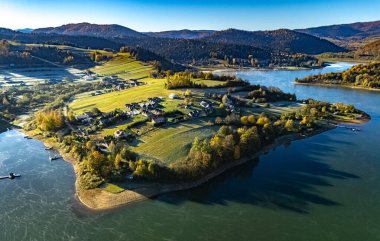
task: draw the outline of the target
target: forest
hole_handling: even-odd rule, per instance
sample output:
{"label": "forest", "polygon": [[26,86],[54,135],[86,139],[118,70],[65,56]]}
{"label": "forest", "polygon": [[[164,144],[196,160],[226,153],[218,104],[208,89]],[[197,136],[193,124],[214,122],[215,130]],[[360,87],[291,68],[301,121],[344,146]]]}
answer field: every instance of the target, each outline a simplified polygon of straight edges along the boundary
{"label": "forest", "polygon": [[355,86],[369,88],[373,88],[375,89],[380,88],[380,63],[365,64],[367,65],[362,64],[353,66],[349,69],[339,73],[329,73],[317,75],[313,75],[300,79],[297,78],[295,81],[299,83],[314,84],[323,84],[342,85]]}

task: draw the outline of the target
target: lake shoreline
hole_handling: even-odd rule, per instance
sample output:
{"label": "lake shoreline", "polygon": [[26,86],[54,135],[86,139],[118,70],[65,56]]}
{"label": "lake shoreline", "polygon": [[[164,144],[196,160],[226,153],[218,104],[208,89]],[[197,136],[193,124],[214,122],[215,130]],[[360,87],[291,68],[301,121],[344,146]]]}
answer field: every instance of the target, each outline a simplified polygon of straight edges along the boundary
{"label": "lake shoreline", "polygon": [[216,74],[225,72],[229,73],[227,72],[233,73],[239,71],[243,72],[248,71],[292,71],[307,70],[320,69],[325,67],[327,66],[319,66],[311,68],[304,67],[300,67],[288,66],[289,67],[285,67],[265,68],[256,68],[252,67],[232,68],[218,68],[207,70],[203,70],[201,71],[207,72],[211,72]]}
{"label": "lake shoreline", "polygon": [[332,84],[318,83],[303,83],[294,81],[294,84],[298,85],[313,86],[330,87],[336,87],[349,89],[358,90],[362,90],[378,92],[380,91],[380,89],[370,88],[357,86],[343,85]]}
{"label": "lake shoreline", "polygon": [[336,126],[325,124],[320,128],[306,135],[302,135],[299,133],[293,133],[279,137],[272,143],[264,147],[257,153],[241,158],[238,160],[224,165],[211,172],[207,175],[196,181],[183,183],[171,184],[152,183],[151,186],[139,188],[132,190],[125,190],[117,194],[111,193],[100,188],[90,189],[85,189],[81,187],[80,182],[78,161],[68,153],[64,153],[59,146],[59,143],[46,139],[39,135],[34,135],[22,129],[18,129],[24,134],[32,137],[42,142],[47,147],[53,148],[58,151],[64,160],[72,164],[76,179],[75,182],[75,194],[80,202],[89,209],[96,210],[107,210],[134,203],[156,197],[162,194],[195,188],[205,183],[211,179],[234,167],[241,165],[262,155],[277,147],[293,141],[307,138],[336,128]]}

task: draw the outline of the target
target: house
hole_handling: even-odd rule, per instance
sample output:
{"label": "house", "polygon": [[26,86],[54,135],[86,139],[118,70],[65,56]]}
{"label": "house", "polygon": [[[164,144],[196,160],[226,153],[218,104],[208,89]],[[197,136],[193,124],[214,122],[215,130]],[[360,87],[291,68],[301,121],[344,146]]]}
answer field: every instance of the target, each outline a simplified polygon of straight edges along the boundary
{"label": "house", "polygon": [[76,120],[81,122],[84,123],[89,123],[93,120],[92,116],[93,118],[93,114],[90,112],[86,112],[81,115],[77,116],[76,115]]}
{"label": "house", "polygon": [[111,122],[111,120],[109,119],[102,119],[98,121],[98,126],[100,127],[104,127],[108,126]]}
{"label": "house", "polygon": [[214,108],[210,106],[211,107],[205,108],[204,109],[205,114],[206,112],[206,115],[211,114],[214,110]]}
{"label": "house", "polygon": [[120,130],[116,130],[114,133],[114,137],[118,139],[124,138],[126,135],[125,131]]}
{"label": "house", "polygon": [[189,116],[194,118],[195,117],[199,117],[200,113],[200,111],[199,110],[196,110],[192,111],[188,114]]}
{"label": "house", "polygon": [[166,122],[166,118],[162,116],[156,116],[158,117],[154,117],[152,118],[152,122],[155,126],[156,125],[162,124]]}
{"label": "house", "polygon": [[201,101],[200,104],[203,108],[209,108],[210,106],[210,104],[206,101]]}
{"label": "house", "polygon": [[152,114],[156,116],[159,116],[164,114],[165,112],[163,110],[159,109],[155,109],[151,111]]}
{"label": "house", "polygon": [[130,111],[139,110],[140,108],[140,106],[136,103],[132,103],[130,104],[126,104],[125,106],[129,112]]}
{"label": "house", "polygon": [[95,79],[95,77],[91,75],[85,75],[84,77],[83,75],[83,80],[88,81],[96,80]]}
{"label": "house", "polygon": [[150,111],[143,110],[141,113],[143,116],[150,117],[152,116],[152,113],[148,112]]}
{"label": "house", "polygon": [[174,93],[170,93],[172,94],[169,94],[169,98],[172,99],[178,99],[178,95]]}

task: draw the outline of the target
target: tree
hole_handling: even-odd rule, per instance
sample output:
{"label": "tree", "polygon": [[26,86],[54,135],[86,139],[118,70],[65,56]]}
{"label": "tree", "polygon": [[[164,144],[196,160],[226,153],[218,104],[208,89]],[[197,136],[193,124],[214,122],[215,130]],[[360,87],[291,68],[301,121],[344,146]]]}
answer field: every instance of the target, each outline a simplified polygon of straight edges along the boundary
{"label": "tree", "polygon": [[7,56],[9,53],[9,42],[6,40],[1,40],[0,43],[0,55]]}
{"label": "tree", "polygon": [[73,123],[76,119],[74,115],[74,112],[71,110],[70,109],[67,113],[67,120],[72,123],[72,121]]}
{"label": "tree", "polygon": [[246,116],[242,116],[240,119],[242,124],[245,125],[249,124],[248,123],[248,117]]}
{"label": "tree", "polygon": [[218,116],[217,118],[216,116],[215,123],[216,124],[218,124],[219,125],[223,123],[223,119],[222,118]]}
{"label": "tree", "polygon": [[268,123],[270,123],[270,119],[268,117],[264,116],[260,116],[257,120],[256,124],[259,125],[263,126]]}
{"label": "tree", "polygon": [[3,105],[10,105],[10,103],[7,97],[5,95],[2,100]]}
{"label": "tree", "polygon": [[255,116],[252,114],[253,115],[249,115],[248,118],[248,122],[252,124],[255,124],[256,120]]}
{"label": "tree", "polygon": [[207,72],[204,77],[205,80],[210,80],[214,78],[213,74],[211,72]]}
{"label": "tree", "polygon": [[134,175],[142,177],[144,177],[148,176],[149,172],[148,168],[148,164],[144,161],[145,160],[139,159],[136,164],[136,169],[135,167]]}
{"label": "tree", "polygon": [[117,154],[115,158],[114,165],[116,169],[120,169],[122,164],[122,158],[120,154]]}
{"label": "tree", "polygon": [[105,156],[98,151],[92,151],[90,155],[88,156],[87,161],[87,167],[89,171],[93,174],[95,174],[100,175],[102,171],[102,167],[107,163],[107,160]]}
{"label": "tree", "polygon": [[36,121],[39,128],[44,131],[55,131],[61,129],[64,125],[64,118],[60,110],[46,110],[45,111],[41,111],[36,113],[35,116]]}
{"label": "tree", "polygon": [[191,97],[192,95],[192,94],[191,90],[187,89],[184,94],[186,97]]}
{"label": "tree", "polygon": [[93,151],[96,145],[95,146],[95,142],[90,140],[91,141],[87,141],[86,143],[86,147],[89,151]]}
{"label": "tree", "polygon": [[227,103],[229,99],[227,95],[224,95],[222,98],[222,103],[225,104]]}
{"label": "tree", "polygon": [[285,129],[289,131],[293,131],[294,130],[294,126],[293,121],[292,119],[288,119],[285,123],[284,128],[285,126]]}

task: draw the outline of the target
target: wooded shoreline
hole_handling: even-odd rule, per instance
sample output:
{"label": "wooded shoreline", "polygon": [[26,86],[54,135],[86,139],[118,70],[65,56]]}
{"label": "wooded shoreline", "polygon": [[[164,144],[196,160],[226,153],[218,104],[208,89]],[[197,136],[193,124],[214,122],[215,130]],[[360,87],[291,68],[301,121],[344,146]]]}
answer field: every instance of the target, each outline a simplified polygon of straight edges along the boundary
{"label": "wooded shoreline", "polygon": [[[106,191],[100,188],[90,189],[86,189],[82,188],[79,182],[79,162],[76,161],[75,158],[68,154],[63,152],[59,147],[59,143],[50,141],[40,136],[34,136],[23,130],[20,131],[44,143],[46,147],[51,147],[59,151],[64,160],[71,163],[76,176],[75,187],[76,192],[75,194],[83,205],[90,209],[97,210],[104,210],[111,209],[152,198],[162,194],[195,188],[205,183],[211,179],[234,167],[238,166],[255,159],[277,147],[290,142],[303,139],[314,136],[319,134],[336,128],[336,126],[330,125],[327,123],[306,135],[302,135],[299,133],[294,133],[278,137],[274,142],[264,147],[259,151],[254,154],[243,157],[236,161],[228,163],[214,170],[198,180],[191,182],[183,182],[174,184],[156,183],[152,183],[152,185],[132,190],[125,190],[117,194]],[[343,123],[350,124],[363,124],[371,119],[363,119],[361,120],[355,120]]]}

